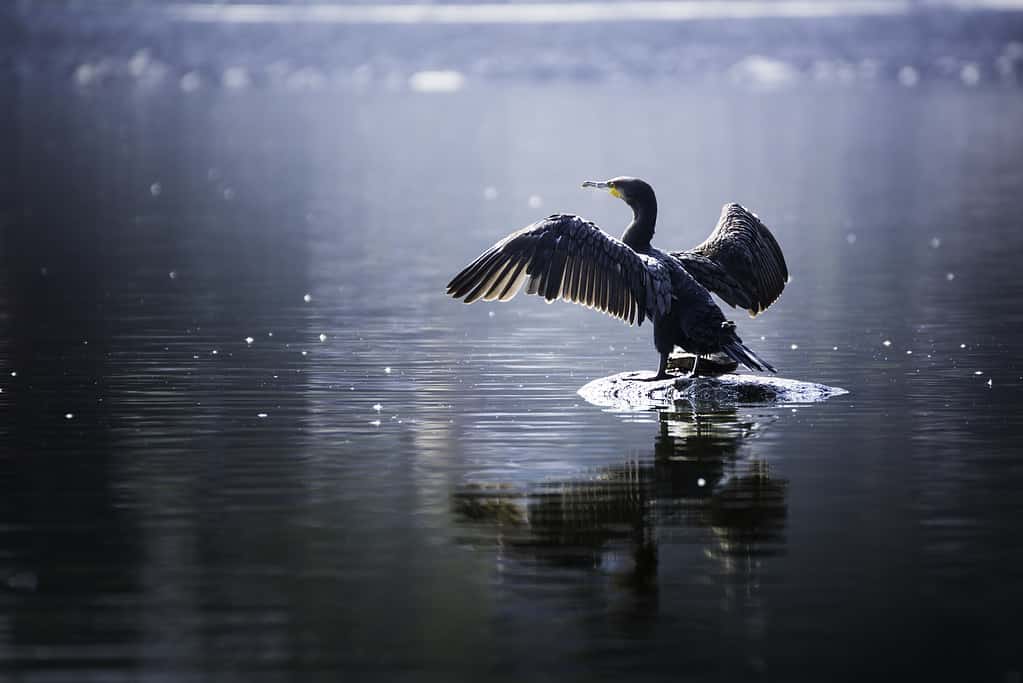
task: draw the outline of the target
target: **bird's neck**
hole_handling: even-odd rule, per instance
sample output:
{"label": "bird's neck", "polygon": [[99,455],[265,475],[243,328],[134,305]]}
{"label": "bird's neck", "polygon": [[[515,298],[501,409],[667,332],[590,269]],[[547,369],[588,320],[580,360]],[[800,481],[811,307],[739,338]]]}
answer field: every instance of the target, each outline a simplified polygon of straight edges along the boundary
{"label": "bird's neck", "polygon": [[653,236],[657,214],[657,206],[655,202],[632,207],[634,212],[634,218],[623,234],[622,241],[636,252],[649,250]]}

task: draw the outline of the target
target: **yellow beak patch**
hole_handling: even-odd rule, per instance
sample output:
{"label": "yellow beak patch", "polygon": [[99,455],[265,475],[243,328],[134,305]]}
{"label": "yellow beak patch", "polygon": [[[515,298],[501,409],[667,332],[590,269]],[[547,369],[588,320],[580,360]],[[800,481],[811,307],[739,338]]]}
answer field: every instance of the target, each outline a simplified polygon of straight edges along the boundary
{"label": "yellow beak patch", "polygon": [[617,188],[612,187],[610,188],[609,189],[609,193],[613,196],[617,198],[623,198],[621,193],[620,192]]}

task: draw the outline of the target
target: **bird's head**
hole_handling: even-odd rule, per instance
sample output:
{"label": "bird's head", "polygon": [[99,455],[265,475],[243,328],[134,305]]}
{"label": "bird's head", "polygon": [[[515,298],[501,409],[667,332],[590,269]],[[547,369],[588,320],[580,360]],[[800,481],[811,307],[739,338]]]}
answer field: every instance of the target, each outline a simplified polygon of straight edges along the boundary
{"label": "bird's head", "polygon": [[623,176],[604,181],[587,181],[581,184],[585,188],[590,187],[608,190],[610,194],[625,201],[633,211],[633,220],[621,238],[627,245],[637,250],[648,249],[653,236],[657,213],[657,204],[655,195],[651,186],[641,179]]}
{"label": "bird's head", "polygon": [[635,210],[651,205],[656,206],[655,194],[651,186],[643,180],[637,178],[623,176],[604,181],[586,181],[582,183],[582,188],[591,188],[606,189],[612,195],[623,200]]}

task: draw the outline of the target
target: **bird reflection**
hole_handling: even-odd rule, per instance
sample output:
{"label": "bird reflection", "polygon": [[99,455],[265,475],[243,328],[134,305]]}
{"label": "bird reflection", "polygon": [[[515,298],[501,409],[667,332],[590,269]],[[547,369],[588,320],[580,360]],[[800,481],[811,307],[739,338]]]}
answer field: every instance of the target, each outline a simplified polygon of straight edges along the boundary
{"label": "bird reflection", "polygon": [[463,539],[473,545],[497,547],[502,566],[511,561],[551,568],[598,572],[612,577],[616,584],[639,593],[656,593],[661,551],[667,545],[699,545],[705,558],[712,558],[722,575],[743,575],[753,571],[761,558],[784,552],[787,506],[786,481],[772,474],[767,464],[750,453],[751,439],[764,425],[763,419],[741,414],[734,409],[701,414],[683,407],[661,414],[651,454],[585,473],[574,479],[541,483],[523,488],[504,484],[468,484],[453,494],[454,511],[468,532]]}

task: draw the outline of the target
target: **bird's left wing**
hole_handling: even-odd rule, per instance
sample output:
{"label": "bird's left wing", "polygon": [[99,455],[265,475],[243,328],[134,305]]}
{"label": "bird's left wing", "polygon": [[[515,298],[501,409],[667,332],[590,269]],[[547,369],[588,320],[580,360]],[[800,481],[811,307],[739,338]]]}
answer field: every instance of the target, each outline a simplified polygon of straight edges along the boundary
{"label": "bird's left wing", "polygon": [[601,230],[594,224],[574,215],[555,214],[507,236],[487,250],[451,280],[447,293],[470,304],[479,299],[509,301],[526,282],[527,293],[543,296],[549,303],[559,298],[599,310],[631,324],[658,317],[669,310],[671,302],[670,273],[658,260],[636,252],[619,240]]}
{"label": "bird's left wing", "polygon": [[716,227],[704,242],[691,250],[671,253],[695,279],[730,305],[747,309],[751,316],[755,316],[770,306],[780,295],[789,277],[786,263],[780,247],[770,231],[755,214],[735,202],[724,206]]}

